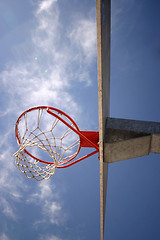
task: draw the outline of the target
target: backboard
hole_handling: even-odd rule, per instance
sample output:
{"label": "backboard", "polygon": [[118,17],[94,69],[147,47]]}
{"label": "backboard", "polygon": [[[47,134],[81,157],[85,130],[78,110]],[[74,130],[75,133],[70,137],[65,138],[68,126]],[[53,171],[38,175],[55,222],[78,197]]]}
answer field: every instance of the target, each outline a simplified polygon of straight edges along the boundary
{"label": "backboard", "polygon": [[108,164],[103,162],[105,161],[104,156],[104,145],[105,129],[106,117],[109,117],[110,107],[110,43],[111,21],[111,0],[96,0],[97,25],[97,51],[98,73],[98,89],[99,111],[99,143],[100,151],[99,149],[100,167],[100,197],[101,231],[101,240],[103,240],[104,228],[105,211],[106,203],[107,181],[108,171]]}

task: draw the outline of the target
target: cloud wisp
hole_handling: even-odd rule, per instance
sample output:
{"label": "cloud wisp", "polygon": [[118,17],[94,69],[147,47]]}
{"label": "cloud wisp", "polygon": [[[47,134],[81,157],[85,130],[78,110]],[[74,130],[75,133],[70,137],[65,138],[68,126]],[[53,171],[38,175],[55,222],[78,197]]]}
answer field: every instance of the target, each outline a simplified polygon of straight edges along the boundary
{"label": "cloud wisp", "polygon": [[58,192],[55,186],[49,181],[43,181],[38,184],[37,187],[36,191],[27,198],[26,203],[29,204],[33,204],[38,205],[41,209],[41,213],[42,215],[40,219],[42,219],[35,222],[34,221],[34,226],[37,227],[40,225],[49,222],[47,223],[58,225],[62,223],[62,219],[64,219],[64,215],[62,209],[61,202],[58,195]]}
{"label": "cloud wisp", "polygon": [[0,236],[0,239],[3,240],[9,240],[8,236],[4,233],[3,232]]}

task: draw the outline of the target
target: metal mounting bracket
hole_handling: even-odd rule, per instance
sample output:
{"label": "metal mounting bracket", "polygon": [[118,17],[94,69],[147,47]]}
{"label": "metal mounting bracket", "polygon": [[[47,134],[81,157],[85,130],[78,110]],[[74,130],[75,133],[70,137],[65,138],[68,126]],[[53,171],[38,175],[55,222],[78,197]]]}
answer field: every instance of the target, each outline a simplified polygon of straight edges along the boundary
{"label": "metal mounting bracket", "polygon": [[125,119],[111,118],[106,118],[106,124],[105,135],[104,146],[105,162],[110,163],[128,159],[149,155],[149,153],[160,153],[160,123],[156,122],[142,121]]}

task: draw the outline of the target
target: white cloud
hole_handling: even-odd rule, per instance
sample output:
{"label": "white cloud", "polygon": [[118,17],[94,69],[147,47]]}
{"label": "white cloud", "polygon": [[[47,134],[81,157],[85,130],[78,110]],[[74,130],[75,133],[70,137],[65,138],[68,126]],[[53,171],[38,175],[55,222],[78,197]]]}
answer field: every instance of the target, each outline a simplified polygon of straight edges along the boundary
{"label": "white cloud", "polygon": [[[10,142],[11,138],[10,139],[11,131],[10,129],[6,134],[2,135],[0,135],[1,146],[0,147],[0,167],[1,165],[0,172],[0,190],[1,194],[0,195],[0,208],[1,208],[4,215],[8,218],[10,218],[14,220],[17,219],[17,211],[13,202],[13,201],[18,202],[22,199],[22,190],[25,189],[25,185],[22,185],[22,181],[15,176],[16,168],[14,164],[12,156],[13,150],[13,148],[9,142]],[[21,181],[21,184],[18,183]]]}
{"label": "white cloud", "polygon": [[[43,1],[41,2],[37,12],[36,11],[35,17],[37,21],[37,25],[36,26],[32,31],[32,40],[35,45],[34,52],[36,47],[38,47],[37,52],[38,54],[41,50],[43,55],[45,53],[51,55],[51,58],[55,58],[59,54],[57,50],[57,44],[60,40],[61,43],[61,37],[60,39],[61,34],[60,29],[61,31],[61,25],[59,17],[59,11],[57,3],[55,2],[58,2],[53,0],[49,0],[47,1]],[[50,11],[50,15],[48,11],[46,14],[46,10]]]}
{"label": "white cloud", "polygon": [[62,238],[60,238],[54,235],[45,235],[41,236],[39,240],[45,240],[43,239],[48,240],[62,240]]}
{"label": "white cloud", "polygon": [[87,62],[93,61],[94,58],[96,58],[96,50],[97,52],[96,43],[96,22],[92,19],[81,19],[76,22],[74,27],[70,34],[69,35],[71,41],[75,44],[76,44],[77,48],[79,48],[82,50]]}
{"label": "white cloud", "polygon": [[[28,199],[27,202],[33,202],[37,203],[37,198],[41,201],[45,201],[47,199],[52,199],[53,197],[53,192],[55,187],[53,184],[52,187],[49,181],[43,181],[38,184],[38,188],[36,192],[32,194],[31,195]],[[54,197],[56,195],[55,193]]]}
{"label": "white cloud", "polygon": [[3,232],[0,236],[0,239],[3,240],[9,240],[8,236],[4,233]]}
{"label": "white cloud", "polygon": [[53,3],[57,2],[57,0],[45,0],[41,2],[39,3],[41,4],[39,4],[37,12],[40,13],[44,11],[46,11],[48,13]]}
{"label": "white cloud", "polygon": [[63,218],[63,215],[61,210],[62,208],[60,204],[54,201],[45,200],[43,209],[43,213],[46,218],[47,216],[48,221],[52,224],[60,225],[59,224],[61,223],[61,219],[59,218]]}
{"label": "white cloud", "polygon": [[4,210],[2,211],[5,216],[14,220],[18,217],[16,215],[13,207],[12,204],[8,203],[10,202],[8,201],[3,197],[1,197],[0,200],[0,207]]}
{"label": "white cloud", "polygon": [[26,201],[27,204],[29,204],[33,203],[37,205],[41,208],[41,211],[43,216],[41,219],[43,220],[39,220],[34,223],[35,227],[36,227],[47,222],[49,223],[58,225],[62,223],[64,215],[65,214],[61,211],[62,209],[62,207],[61,202],[58,195],[58,190],[55,188],[54,190],[54,186],[53,184],[51,185],[50,181],[43,181],[38,184],[36,192],[30,195]]}

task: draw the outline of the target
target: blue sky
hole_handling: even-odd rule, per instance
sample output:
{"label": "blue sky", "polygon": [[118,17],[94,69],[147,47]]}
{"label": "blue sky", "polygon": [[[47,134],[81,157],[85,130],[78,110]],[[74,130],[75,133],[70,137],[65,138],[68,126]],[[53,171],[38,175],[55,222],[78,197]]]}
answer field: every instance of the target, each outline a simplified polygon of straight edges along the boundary
{"label": "blue sky", "polygon": [[[14,134],[15,122],[20,113],[31,107],[41,105],[48,105],[59,108],[72,116],[77,123],[81,130],[98,130],[98,109],[96,27],[96,1],[80,0],[53,0],[33,1],[7,0],[0,3],[0,50],[1,54],[0,63],[1,103],[0,110],[0,137],[1,141],[0,154],[0,240],[23,240],[28,239],[43,240],[72,240],[99,239],[100,234],[99,177],[99,161],[97,155],[67,169],[57,169],[55,175],[47,181],[37,182],[33,180],[29,180],[22,174],[18,170],[14,163],[13,153],[17,151],[17,145]],[[156,1],[112,0],[111,82],[111,116],[132,119],[143,120],[160,121],[160,114],[158,110],[160,97],[159,91],[160,55],[160,47],[159,14],[160,4]],[[115,240],[130,239],[151,239],[156,240],[160,238],[159,228],[160,224],[160,170],[160,155],[150,154],[149,156],[121,162],[109,165],[105,234],[105,239]]]}

